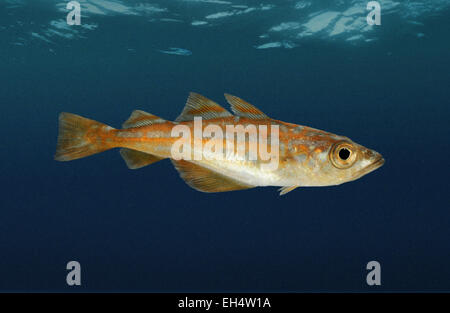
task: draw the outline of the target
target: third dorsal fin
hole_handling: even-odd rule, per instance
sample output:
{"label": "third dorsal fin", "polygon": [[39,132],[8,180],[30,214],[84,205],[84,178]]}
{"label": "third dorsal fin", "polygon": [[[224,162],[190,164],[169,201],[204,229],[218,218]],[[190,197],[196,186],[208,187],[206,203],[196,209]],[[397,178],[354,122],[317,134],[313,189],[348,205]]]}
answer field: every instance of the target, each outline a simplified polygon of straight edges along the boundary
{"label": "third dorsal fin", "polygon": [[146,126],[159,123],[163,123],[167,121],[155,115],[139,110],[134,110],[129,118],[124,122],[122,126],[124,129],[138,127]]}
{"label": "third dorsal fin", "polygon": [[232,117],[233,115],[218,104],[199,94],[191,92],[187,100],[187,102],[181,114],[177,117],[176,121],[179,122],[195,120],[194,119],[195,116],[200,116],[204,119],[222,118],[227,117]]}
{"label": "third dorsal fin", "polygon": [[225,94],[225,98],[229,103],[234,114],[238,116],[244,117],[252,119],[263,119],[268,118],[268,116],[251,104],[235,96],[229,94]]}

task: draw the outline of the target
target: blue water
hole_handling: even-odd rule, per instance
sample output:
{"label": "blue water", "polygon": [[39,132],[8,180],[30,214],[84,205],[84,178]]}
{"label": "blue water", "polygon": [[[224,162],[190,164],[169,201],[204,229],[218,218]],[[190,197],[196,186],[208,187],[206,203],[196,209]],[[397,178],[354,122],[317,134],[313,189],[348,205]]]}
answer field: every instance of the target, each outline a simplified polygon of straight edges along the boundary
{"label": "blue water", "polygon": [[[313,4],[304,1],[268,2],[258,6],[245,1],[153,1],[151,5],[135,1],[83,1],[83,26],[65,26],[65,1],[3,1],[0,5],[0,83],[1,123],[0,291],[370,291],[450,291],[449,128],[450,115],[449,6],[445,1],[412,1],[401,2],[382,1],[382,25],[367,29],[354,26],[332,36],[338,20],[348,8],[364,9],[364,13],[349,15],[352,21],[365,20],[365,2],[344,1]],[[334,187],[300,188],[280,198],[275,187],[207,195],[187,187],[168,160],[134,171],[128,170],[116,149],[65,164],[53,160],[57,134],[57,116],[62,111],[75,113],[118,127],[134,109],[141,109],[173,121],[180,112],[190,91],[198,92],[225,106],[224,92],[242,97],[273,118],[314,127],[346,136],[381,153],[387,161],[383,167],[356,181]],[[66,264],[73,259],[82,264],[82,286],[66,286]],[[374,259],[381,264],[381,286],[366,285],[366,264]],[[326,13],[320,21],[311,18]],[[271,28],[290,22],[289,27]],[[231,6],[247,4],[247,9]]]}

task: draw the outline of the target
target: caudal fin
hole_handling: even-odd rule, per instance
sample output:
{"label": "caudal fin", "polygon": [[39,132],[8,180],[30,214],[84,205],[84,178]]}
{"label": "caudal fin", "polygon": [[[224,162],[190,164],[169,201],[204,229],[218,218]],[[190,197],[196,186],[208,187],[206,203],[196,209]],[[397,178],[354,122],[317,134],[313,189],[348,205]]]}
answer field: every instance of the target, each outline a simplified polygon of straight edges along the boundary
{"label": "caudal fin", "polygon": [[55,156],[55,160],[62,161],[67,161],[85,157],[94,154],[110,149],[113,147],[100,143],[102,142],[95,137],[100,132],[110,130],[111,128],[102,123],[70,113],[61,113],[59,116],[59,132]]}

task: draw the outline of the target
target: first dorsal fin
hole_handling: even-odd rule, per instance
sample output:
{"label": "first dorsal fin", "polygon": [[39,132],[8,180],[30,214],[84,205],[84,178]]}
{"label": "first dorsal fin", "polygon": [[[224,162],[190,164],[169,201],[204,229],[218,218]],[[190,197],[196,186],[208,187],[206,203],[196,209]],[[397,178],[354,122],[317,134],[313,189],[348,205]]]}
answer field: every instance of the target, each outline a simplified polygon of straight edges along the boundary
{"label": "first dorsal fin", "polygon": [[181,178],[191,187],[199,191],[206,192],[206,193],[221,192],[253,188],[254,186],[247,185],[213,171],[185,160],[172,160],[172,162],[179,173]]}
{"label": "first dorsal fin", "polygon": [[234,114],[241,117],[244,117],[252,119],[263,119],[268,118],[268,116],[251,104],[235,96],[229,94],[225,94],[225,97],[228,102],[231,106],[231,108]]}
{"label": "first dorsal fin", "polygon": [[155,115],[139,110],[134,110],[128,119],[123,123],[122,127],[125,129],[139,127],[147,126],[149,125],[166,122],[167,121]]}
{"label": "first dorsal fin", "polygon": [[194,120],[194,116],[199,116],[205,119],[221,118],[228,117],[232,117],[233,115],[218,104],[207,98],[199,94],[191,92],[188,97],[187,102],[181,114],[176,119],[177,122],[190,121]]}

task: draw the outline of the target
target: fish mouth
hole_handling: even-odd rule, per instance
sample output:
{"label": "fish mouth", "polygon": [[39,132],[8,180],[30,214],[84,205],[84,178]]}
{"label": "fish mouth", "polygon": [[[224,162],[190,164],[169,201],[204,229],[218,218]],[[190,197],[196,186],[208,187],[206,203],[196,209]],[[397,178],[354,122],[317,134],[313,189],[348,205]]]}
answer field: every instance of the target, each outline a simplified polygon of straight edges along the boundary
{"label": "fish mouth", "polygon": [[354,179],[357,179],[379,168],[384,165],[385,161],[383,157],[380,157],[372,163],[365,167],[355,173]]}

